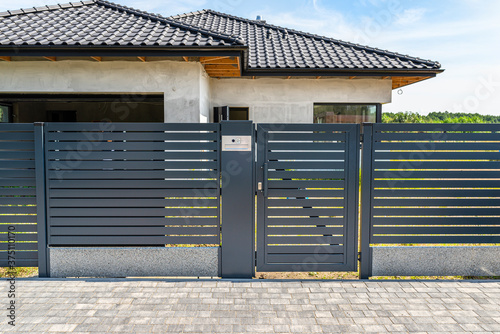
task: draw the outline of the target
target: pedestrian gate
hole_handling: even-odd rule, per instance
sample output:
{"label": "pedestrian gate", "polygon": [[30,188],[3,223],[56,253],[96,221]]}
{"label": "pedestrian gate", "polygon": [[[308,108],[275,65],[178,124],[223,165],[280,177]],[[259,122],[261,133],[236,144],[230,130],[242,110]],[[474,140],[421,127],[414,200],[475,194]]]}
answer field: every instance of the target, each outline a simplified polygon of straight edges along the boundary
{"label": "pedestrian gate", "polygon": [[257,241],[257,271],[354,271],[357,267],[357,224],[359,181],[359,125],[351,124],[259,124],[257,131]]}

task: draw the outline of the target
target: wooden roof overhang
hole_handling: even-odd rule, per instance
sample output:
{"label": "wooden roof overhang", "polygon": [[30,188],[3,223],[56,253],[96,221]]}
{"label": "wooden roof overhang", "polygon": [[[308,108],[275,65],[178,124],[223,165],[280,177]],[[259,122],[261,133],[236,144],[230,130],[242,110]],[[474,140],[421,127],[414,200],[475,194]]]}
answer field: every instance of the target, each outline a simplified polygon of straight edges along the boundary
{"label": "wooden roof overhang", "polygon": [[17,46],[15,47],[0,47],[0,61],[5,61],[9,62],[13,61],[42,60],[56,62],[62,60],[78,59],[79,60],[86,59],[90,61],[101,62],[122,59],[146,62],[168,59],[177,59],[189,62],[200,62],[204,67],[208,75],[212,77],[242,77],[242,72],[244,55],[247,51],[247,47],[223,47],[195,48],[190,47],[186,48],[157,48],[139,47],[129,48],[108,46],[96,47],[85,47],[81,46],[75,47],[21,47]]}
{"label": "wooden roof overhang", "polygon": [[371,77],[386,80],[391,80],[392,84],[392,89],[398,89],[405,86],[435,77],[438,74],[444,72],[444,69],[428,69],[410,70],[388,69],[384,70],[360,69],[351,69],[347,70],[337,69],[322,69],[318,70],[314,69],[289,69],[283,70],[252,69],[243,72],[243,76],[261,77],[265,76],[280,77],[285,77],[288,79],[295,77],[312,77],[318,79],[322,78],[341,77],[346,77],[351,80]]}

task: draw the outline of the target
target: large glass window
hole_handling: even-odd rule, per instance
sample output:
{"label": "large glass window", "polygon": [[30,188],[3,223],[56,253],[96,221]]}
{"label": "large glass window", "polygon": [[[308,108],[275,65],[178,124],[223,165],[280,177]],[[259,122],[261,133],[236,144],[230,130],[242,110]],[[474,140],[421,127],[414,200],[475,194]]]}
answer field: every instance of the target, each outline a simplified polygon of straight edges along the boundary
{"label": "large glass window", "polygon": [[10,106],[0,105],[0,123],[6,123],[10,121]]}
{"label": "large glass window", "polygon": [[378,104],[339,104],[317,103],[314,106],[314,123],[366,123],[364,122],[376,123],[378,118],[377,114],[380,108]]}

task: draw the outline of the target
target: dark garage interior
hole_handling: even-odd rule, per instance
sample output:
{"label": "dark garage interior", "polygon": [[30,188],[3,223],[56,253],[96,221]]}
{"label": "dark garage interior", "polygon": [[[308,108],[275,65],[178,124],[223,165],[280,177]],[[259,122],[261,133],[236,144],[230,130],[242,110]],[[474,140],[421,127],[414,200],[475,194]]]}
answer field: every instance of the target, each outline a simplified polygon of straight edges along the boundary
{"label": "dark garage interior", "polygon": [[0,104],[2,108],[2,122],[24,123],[43,122],[164,122],[164,99],[163,94],[0,94]]}

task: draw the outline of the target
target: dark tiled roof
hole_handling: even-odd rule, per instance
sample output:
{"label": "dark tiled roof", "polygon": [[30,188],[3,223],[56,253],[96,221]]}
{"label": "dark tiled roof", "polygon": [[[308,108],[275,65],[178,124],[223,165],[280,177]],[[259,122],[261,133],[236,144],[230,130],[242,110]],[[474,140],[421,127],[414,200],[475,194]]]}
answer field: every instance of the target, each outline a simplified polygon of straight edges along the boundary
{"label": "dark tiled roof", "polygon": [[83,45],[104,46],[177,46],[182,47],[243,46],[243,42],[222,33],[208,31],[198,27],[192,27],[185,23],[100,0],[92,0],[68,4],[48,6],[20,10],[16,10],[0,13],[0,46],[12,45],[45,46]]}
{"label": "dark tiled roof", "polygon": [[248,65],[250,69],[307,69],[378,70],[438,70],[442,66],[437,62],[426,60],[368,47],[320,36],[297,31],[256,21],[241,18],[210,10],[204,10],[196,12],[169,17],[211,31],[228,35],[237,36],[249,45],[249,54]]}
{"label": "dark tiled roof", "polygon": [[248,47],[247,69],[279,70],[283,69],[298,70],[302,69],[325,70],[358,70],[377,71],[392,70],[439,71],[441,65],[437,62],[412,57],[271,25],[261,21],[254,21],[208,10],[179,15],[168,18],[115,4],[104,0],[88,0],[69,4],[56,5],[10,11],[0,13],[0,46],[139,46],[188,47]]}

